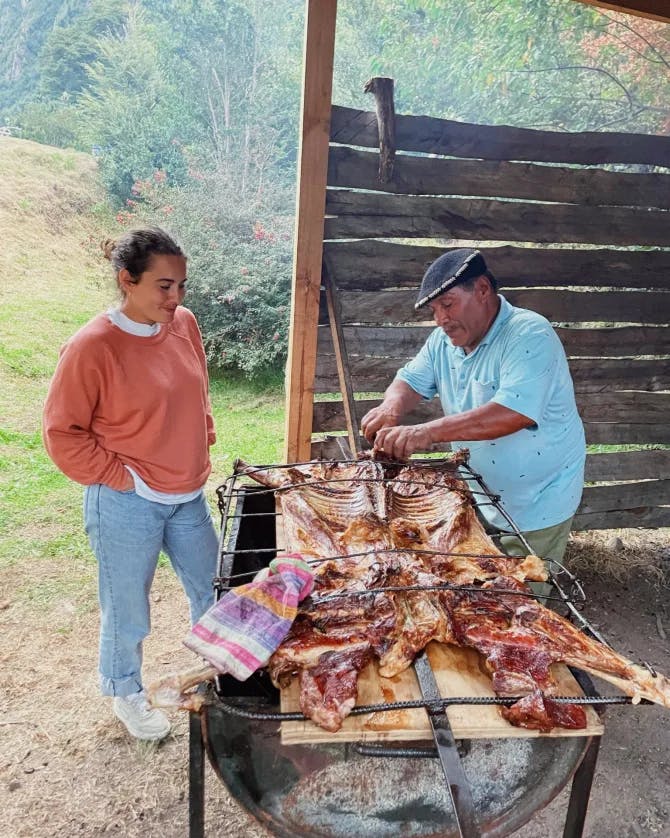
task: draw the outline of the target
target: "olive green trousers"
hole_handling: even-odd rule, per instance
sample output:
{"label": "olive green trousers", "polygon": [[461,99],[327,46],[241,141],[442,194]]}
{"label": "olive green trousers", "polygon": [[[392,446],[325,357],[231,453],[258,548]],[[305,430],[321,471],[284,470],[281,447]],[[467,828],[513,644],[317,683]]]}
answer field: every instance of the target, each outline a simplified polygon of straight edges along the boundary
{"label": "olive green trousers", "polygon": [[[544,559],[553,559],[560,562],[563,558],[570,533],[573,517],[572,517],[556,525],[542,529],[522,533],[531,548],[534,554]],[[516,535],[506,535],[500,537],[501,548],[507,555],[528,555],[528,550]],[[550,595],[553,587],[552,583],[530,582],[530,586],[536,595],[540,597],[546,597]]]}

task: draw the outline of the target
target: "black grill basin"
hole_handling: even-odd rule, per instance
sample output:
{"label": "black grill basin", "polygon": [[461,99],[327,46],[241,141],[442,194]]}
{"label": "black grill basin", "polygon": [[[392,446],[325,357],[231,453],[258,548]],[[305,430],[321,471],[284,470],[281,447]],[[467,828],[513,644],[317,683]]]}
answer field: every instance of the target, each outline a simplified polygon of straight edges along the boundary
{"label": "black grill basin", "polygon": [[[279,712],[279,694],[262,671],[242,684],[229,676],[219,677],[200,718],[202,737],[212,767],[236,799],[273,834],[287,838],[456,838],[460,834],[441,767],[431,743],[408,743],[409,757],[395,741],[392,748],[402,755],[366,755],[355,743],[283,746],[280,741],[279,722],[241,717],[226,709],[225,704],[261,713]],[[535,812],[547,805],[571,778],[593,740],[578,736],[463,740],[459,744],[463,767],[470,783],[481,835],[506,836],[521,827]],[[219,573],[223,577],[262,568],[275,554],[274,494],[250,487],[241,494],[227,546],[222,552]]]}

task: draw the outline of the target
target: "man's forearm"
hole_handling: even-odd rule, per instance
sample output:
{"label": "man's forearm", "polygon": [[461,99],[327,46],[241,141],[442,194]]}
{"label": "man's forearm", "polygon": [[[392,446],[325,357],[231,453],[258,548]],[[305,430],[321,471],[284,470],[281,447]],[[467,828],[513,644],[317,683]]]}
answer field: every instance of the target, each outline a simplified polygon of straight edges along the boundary
{"label": "man's forearm", "polygon": [[532,426],[534,422],[526,416],[496,403],[492,402],[485,405],[457,414],[451,415],[426,423],[425,427],[433,443],[448,442],[468,440],[481,440],[496,439],[516,432],[522,429]]}
{"label": "man's forearm", "polygon": [[385,392],[382,404],[389,412],[394,412],[399,420],[421,402],[422,397],[405,382],[399,379],[394,379]]}

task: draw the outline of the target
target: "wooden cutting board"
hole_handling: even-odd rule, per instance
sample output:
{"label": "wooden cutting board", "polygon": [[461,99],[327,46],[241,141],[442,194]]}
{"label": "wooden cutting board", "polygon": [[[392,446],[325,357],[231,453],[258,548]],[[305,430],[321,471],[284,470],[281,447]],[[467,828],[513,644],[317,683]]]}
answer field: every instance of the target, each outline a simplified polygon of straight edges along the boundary
{"label": "wooden cutting board", "polygon": [[[283,744],[308,744],[357,741],[377,742],[433,740],[426,712],[421,708],[379,712],[346,718],[341,729],[335,733],[328,732],[309,721],[281,722],[281,740]],[[586,706],[587,728],[578,731],[559,728],[545,734],[513,726],[502,717],[499,706],[453,705],[447,712],[455,738],[476,738],[596,736],[602,735],[603,727],[594,709]],[[490,678],[481,665],[478,651],[432,642],[426,650],[442,697],[463,697],[494,696]],[[376,704],[421,699],[421,694],[414,671],[411,667],[393,678],[381,678],[375,661],[363,671],[359,680],[358,705]],[[558,694],[579,696],[584,694],[566,666],[554,665],[551,670],[559,684]],[[298,682],[295,678],[289,687],[281,691],[281,711],[286,712],[300,712]]]}
{"label": "wooden cutting board", "polygon": [[[346,718],[341,729],[334,734],[324,730],[310,721],[282,722],[280,726],[282,744],[310,744],[330,742],[364,741],[368,742],[430,740],[434,738],[424,709],[386,711]],[[454,705],[446,710],[455,738],[535,737],[540,736],[560,737],[580,735],[602,735],[603,727],[595,710],[586,706],[587,729],[577,731],[560,728],[546,734],[513,726],[502,717],[499,706]],[[481,656],[477,651],[433,642],[426,648],[442,697],[461,697],[494,696],[490,677],[481,666]],[[421,692],[412,667],[392,678],[381,678],[376,661],[361,672],[358,684],[358,706],[421,699]],[[584,693],[565,665],[554,665],[551,670],[559,684],[559,694],[580,696]],[[298,680],[294,681],[280,693],[280,708],[282,712],[300,712]],[[281,550],[285,542],[281,516],[277,516],[277,544]],[[276,510],[281,512],[280,502],[276,500]]]}

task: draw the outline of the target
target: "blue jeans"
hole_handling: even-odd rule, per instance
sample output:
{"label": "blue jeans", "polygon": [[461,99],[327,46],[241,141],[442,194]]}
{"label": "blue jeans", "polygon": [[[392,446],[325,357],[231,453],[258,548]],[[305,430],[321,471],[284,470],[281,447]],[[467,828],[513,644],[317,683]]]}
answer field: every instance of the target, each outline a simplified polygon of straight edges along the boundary
{"label": "blue jeans", "polygon": [[101,692],[105,695],[126,696],[141,690],[142,643],[150,630],[149,594],[161,548],[167,554],[189,600],[191,621],[195,622],[214,601],[212,582],[216,570],[218,540],[204,494],[185,504],[165,505],[143,499],[132,490],[118,492],[100,483],[84,488],[84,521],[87,534],[98,563],[98,586],[101,611],[99,668]]}

